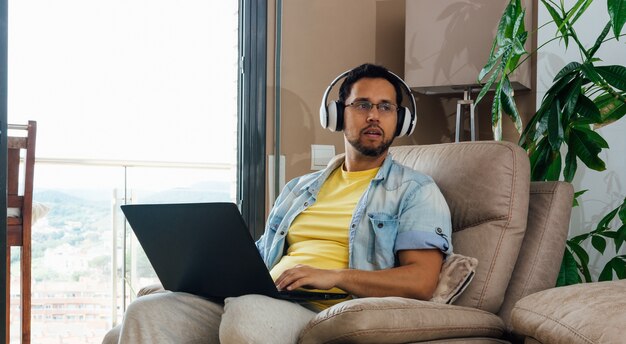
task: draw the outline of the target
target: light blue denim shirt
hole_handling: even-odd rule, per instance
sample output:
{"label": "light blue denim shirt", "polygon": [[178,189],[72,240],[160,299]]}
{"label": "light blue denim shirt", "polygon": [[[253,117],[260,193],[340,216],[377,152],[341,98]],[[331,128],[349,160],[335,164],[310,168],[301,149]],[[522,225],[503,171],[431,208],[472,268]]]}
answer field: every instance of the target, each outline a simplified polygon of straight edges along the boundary
{"label": "light blue denim shirt", "polygon": [[[432,178],[395,162],[389,154],[357,204],[349,225],[349,268],[364,270],[376,270],[392,268],[397,265],[396,254],[399,250],[418,249],[440,249],[446,256],[452,252],[450,211],[447,203]],[[255,243],[266,265],[271,269],[281,258],[286,250],[286,236],[292,222],[303,210],[315,203],[317,195],[324,182],[333,170],[341,166],[343,159],[338,159],[334,164],[323,170],[293,179],[286,185],[276,201],[269,215],[263,236]]]}

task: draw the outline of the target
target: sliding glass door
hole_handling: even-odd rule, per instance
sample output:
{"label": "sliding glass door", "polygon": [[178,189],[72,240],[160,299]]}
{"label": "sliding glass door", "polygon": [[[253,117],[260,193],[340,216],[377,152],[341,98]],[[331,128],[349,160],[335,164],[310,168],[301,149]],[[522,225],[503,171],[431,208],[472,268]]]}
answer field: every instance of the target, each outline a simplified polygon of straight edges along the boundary
{"label": "sliding glass door", "polygon": [[[34,205],[39,211],[33,228],[32,315],[31,342],[36,343],[100,343],[105,332],[121,320],[124,309],[141,287],[159,281],[119,210],[119,205],[127,203],[160,203],[225,201],[238,203],[248,222],[262,225],[264,216],[265,68],[265,27],[266,5],[263,1],[143,0],[126,1],[42,0],[8,0],[8,124],[22,124],[34,119],[38,126],[35,177]],[[10,329],[12,342],[20,341],[19,320],[19,250],[12,249],[11,254],[11,300]]]}

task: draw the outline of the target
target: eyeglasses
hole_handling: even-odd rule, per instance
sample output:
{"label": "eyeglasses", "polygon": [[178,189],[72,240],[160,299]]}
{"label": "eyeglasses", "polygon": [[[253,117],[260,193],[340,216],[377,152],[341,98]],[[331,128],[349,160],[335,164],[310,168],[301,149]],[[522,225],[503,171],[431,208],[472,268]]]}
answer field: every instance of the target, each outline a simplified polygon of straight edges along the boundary
{"label": "eyeglasses", "polygon": [[379,113],[384,115],[389,114],[395,113],[398,109],[397,105],[391,103],[385,102],[375,104],[369,101],[356,101],[346,105],[346,107],[352,107],[356,111],[363,114],[369,113],[373,107],[377,108]]}

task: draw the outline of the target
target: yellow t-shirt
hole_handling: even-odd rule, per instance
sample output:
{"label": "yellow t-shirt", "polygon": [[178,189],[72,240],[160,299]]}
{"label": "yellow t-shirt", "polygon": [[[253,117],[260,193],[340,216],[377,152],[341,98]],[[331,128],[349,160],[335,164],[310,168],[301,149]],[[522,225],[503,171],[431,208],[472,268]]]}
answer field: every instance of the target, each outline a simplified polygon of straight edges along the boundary
{"label": "yellow t-shirt", "polygon": [[[288,250],[271,272],[274,281],[286,270],[296,265],[301,264],[323,269],[348,269],[348,249],[349,224],[358,201],[378,171],[378,168],[363,171],[351,172],[344,171],[343,166],[334,170],[322,186],[318,194],[316,202],[297,216],[292,223],[287,235]],[[310,303],[320,309],[324,309],[344,300],[332,300],[328,301],[315,301]],[[337,288],[333,288],[331,292],[344,292]]]}

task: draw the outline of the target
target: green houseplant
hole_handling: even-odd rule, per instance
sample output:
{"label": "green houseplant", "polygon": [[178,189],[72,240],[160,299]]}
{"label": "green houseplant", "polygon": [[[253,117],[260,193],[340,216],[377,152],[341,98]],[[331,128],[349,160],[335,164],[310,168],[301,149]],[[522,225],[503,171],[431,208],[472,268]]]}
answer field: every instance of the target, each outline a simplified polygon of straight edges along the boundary
{"label": "green houseplant", "polygon": [[[502,140],[501,120],[504,113],[512,119],[521,135],[518,143],[528,152],[531,165],[531,179],[537,181],[550,181],[562,179],[571,183],[576,173],[579,161],[592,170],[605,171],[605,163],[599,156],[603,149],[608,149],[607,141],[594,129],[620,120],[626,113],[626,67],[619,65],[602,65],[602,60],[595,56],[600,47],[609,40],[619,40],[626,20],[626,0],[606,0],[610,19],[592,46],[585,46],[579,38],[574,26],[594,0],[577,0],[571,8],[566,8],[564,1],[540,0],[552,18],[551,22],[542,25],[539,30],[552,23],[556,28],[556,36],[551,40],[561,40],[567,49],[573,45],[581,55],[580,60],[569,63],[558,72],[534,115],[524,127],[515,103],[509,75],[531,55],[523,47],[529,35],[524,26],[525,11],[520,0],[510,0],[501,18],[488,61],[479,74],[478,80],[485,83],[476,100],[477,104],[490,90],[494,90],[494,99],[491,107],[493,132],[496,140]],[[592,281],[589,265],[589,255],[582,245],[586,240],[590,240],[594,249],[604,255],[608,239],[615,244],[615,256],[605,265],[598,280],[611,280],[614,272],[618,279],[626,278],[626,255],[618,255],[619,250],[626,241],[626,198],[619,206],[606,214],[593,230],[568,240],[558,284],[562,285]],[[617,216],[622,223],[616,230],[608,226]],[[587,190],[576,192],[577,197]]]}

